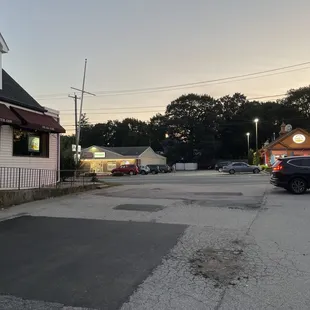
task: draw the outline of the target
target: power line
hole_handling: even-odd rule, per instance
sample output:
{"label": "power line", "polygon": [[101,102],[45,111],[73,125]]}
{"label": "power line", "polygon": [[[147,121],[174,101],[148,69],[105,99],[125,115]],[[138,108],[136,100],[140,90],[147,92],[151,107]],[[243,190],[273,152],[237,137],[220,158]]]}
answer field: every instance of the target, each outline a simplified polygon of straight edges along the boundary
{"label": "power line", "polygon": [[[100,96],[112,96],[127,95],[153,92],[164,91],[169,90],[169,91],[173,90],[177,90],[180,88],[190,88],[200,86],[207,84],[223,84],[218,82],[223,82],[225,83],[230,82],[234,82],[243,80],[247,80],[247,77],[252,77],[259,78],[278,74],[282,74],[302,70],[309,69],[310,67],[300,68],[286,71],[282,72],[278,72],[275,74],[265,75],[267,74],[261,76],[255,77],[256,75],[260,75],[265,73],[269,73],[283,70],[302,66],[305,65],[310,64],[310,61],[306,62],[292,65],[278,68],[251,73],[233,76],[224,78],[208,80],[204,81],[189,83],[173,85],[156,87],[121,90],[107,91],[97,91],[96,93]],[[48,96],[54,96],[54,98],[39,98],[36,100],[48,100],[55,99],[59,100],[67,97],[61,98],[56,98],[65,94],[49,94]],[[45,97],[42,94],[41,97]]]}
{"label": "power line", "polygon": [[[226,127],[238,125],[247,124],[253,124],[253,120],[241,120],[239,121],[230,121],[224,124],[218,124],[218,126],[222,127]],[[302,120],[306,120],[306,118],[302,118],[302,117],[300,118],[287,118],[283,119],[285,121],[291,121]],[[266,120],[260,120],[259,124],[266,123],[270,123],[270,121]],[[72,127],[75,125],[71,124],[62,124],[63,126],[68,127]],[[89,125],[93,126],[98,124],[100,123],[90,123]],[[168,127],[166,126],[159,126],[162,127]],[[279,126],[281,122],[279,121]],[[282,121],[282,119],[281,117],[281,121]],[[276,126],[278,125],[273,125]]]}
{"label": "power line", "polygon": [[[310,64],[310,60],[309,62],[306,62],[289,66],[278,68],[251,73],[239,75],[223,78],[216,79],[197,82],[182,84],[166,86],[157,87],[140,89],[129,90],[113,91],[98,92],[99,94],[120,93],[147,91],[168,89],[173,88],[185,87],[190,86],[194,86],[218,82],[229,80],[232,80],[257,75],[288,69],[301,66],[304,65]],[[297,70],[301,70],[304,68],[301,68]],[[288,72],[292,72],[290,71],[285,71]]]}
{"label": "power line", "polygon": [[[166,105],[163,105],[159,106],[147,106],[149,107],[141,106],[130,106],[122,107],[108,108],[104,108],[104,110],[108,110],[112,111],[116,110],[133,109],[146,109],[153,108],[151,109],[158,108],[165,108],[168,106]],[[84,111],[87,115],[92,115],[97,114],[95,115],[106,114],[114,114],[123,113],[127,113],[129,112],[115,112],[103,113],[99,112],[89,113],[87,111],[100,111],[103,109],[88,109]],[[257,100],[270,98],[274,98],[282,96],[284,96],[287,94],[278,94],[276,95],[272,95],[257,97],[247,98],[247,100]],[[150,112],[154,113],[154,111],[146,110],[144,111],[139,111],[139,113],[146,112]],[[60,115],[70,115],[74,113],[72,113],[63,113]],[[66,110],[60,110],[63,111],[68,111],[73,112],[73,110],[72,109],[68,109]],[[133,112],[131,111],[130,113],[137,113],[137,111]]]}

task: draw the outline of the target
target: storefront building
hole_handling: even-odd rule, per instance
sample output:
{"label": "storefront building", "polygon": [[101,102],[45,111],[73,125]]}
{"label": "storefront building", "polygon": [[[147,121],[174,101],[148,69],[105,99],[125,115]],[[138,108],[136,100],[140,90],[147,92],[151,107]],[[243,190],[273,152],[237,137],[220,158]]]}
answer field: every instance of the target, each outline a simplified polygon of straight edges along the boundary
{"label": "storefront building", "polygon": [[64,129],[59,123],[59,112],[48,108],[43,107],[20,86],[7,72],[0,68],[1,81],[0,90],[0,189],[11,189],[34,188],[46,186],[57,183],[59,175],[60,145],[60,133],[65,133]]}
{"label": "storefront building", "polygon": [[286,125],[282,123],[280,135],[275,141],[265,145],[260,151],[260,154],[263,162],[267,165],[272,165],[279,157],[296,156],[303,156],[310,155],[310,134],[306,130],[299,128],[293,130],[288,132],[285,131]]}
{"label": "storefront building", "polygon": [[122,165],[132,164],[139,165],[162,165],[166,164],[166,157],[156,154],[152,148],[148,146],[142,147],[106,147],[92,146],[82,150],[81,157],[81,169],[87,172],[103,173],[107,173],[118,167]]}

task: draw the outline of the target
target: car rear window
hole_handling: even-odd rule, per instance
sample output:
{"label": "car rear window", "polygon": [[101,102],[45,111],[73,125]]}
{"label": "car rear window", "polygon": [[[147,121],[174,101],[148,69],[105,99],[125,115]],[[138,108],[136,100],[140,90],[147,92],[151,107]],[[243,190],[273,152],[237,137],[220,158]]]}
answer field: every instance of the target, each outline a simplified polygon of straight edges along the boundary
{"label": "car rear window", "polygon": [[274,167],[278,167],[282,162],[283,161],[278,159],[272,166],[274,169]]}
{"label": "car rear window", "polygon": [[288,163],[295,166],[302,167],[303,165],[303,159],[292,159],[291,161],[290,159]]}
{"label": "car rear window", "polygon": [[304,167],[310,167],[310,158],[306,158],[304,159],[303,160],[302,164],[303,166]]}

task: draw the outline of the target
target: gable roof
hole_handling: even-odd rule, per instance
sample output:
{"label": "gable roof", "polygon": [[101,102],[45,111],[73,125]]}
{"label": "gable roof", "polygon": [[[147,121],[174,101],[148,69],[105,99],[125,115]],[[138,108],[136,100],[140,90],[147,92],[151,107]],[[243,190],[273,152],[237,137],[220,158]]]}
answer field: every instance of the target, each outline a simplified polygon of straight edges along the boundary
{"label": "gable roof", "polygon": [[137,147],[102,147],[115,153],[119,154],[123,156],[139,156],[149,148],[149,146],[141,146]]}
{"label": "gable roof", "polygon": [[307,136],[309,136],[309,133],[305,130],[300,128],[296,128],[290,132],[287,133],[279,137],[275,140],[270,143],[265,147],[264,148],[264,149],[268,149],[279,143],[284,140],[288,137],[294,134],[299,131],[303,133]]}
{"label": "gable roof", "polygon": [[129,156],[135,156],[135,157],[139,156],[149,148],[151,147],[147,146],[129,147],[109,147],[93,145],[94,146],[91,146],[82,150],[82,152],[93,152],[91,151],[95,149],[97,153],[99,150],[100,152],[104,151],[108,151],[120,156],[128,157]]}
{"label": "gable roof", "polygon": [[7,53],[9,50],[8,46],[5,41],[2,35],[1,34],[0,32],[0,52],[3,53]]}
{"label": "gable roof", "polygon": [[0,89],[0,101],[1,101],[12,104],[22,107],[37,111],[43,112],[46,110],[30,95],[3,69],[2,70],[2,89]]}

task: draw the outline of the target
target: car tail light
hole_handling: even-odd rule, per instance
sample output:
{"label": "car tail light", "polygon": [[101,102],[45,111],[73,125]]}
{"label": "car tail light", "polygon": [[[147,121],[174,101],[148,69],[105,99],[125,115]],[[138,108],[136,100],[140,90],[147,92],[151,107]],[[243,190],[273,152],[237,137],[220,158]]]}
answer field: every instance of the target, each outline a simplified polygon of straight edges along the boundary
{"label": "car tail light", "polygon": [[273,172],[281,171],[283,169],[283,165],[281,164],[278,165],[274,167],[273,168]]}

